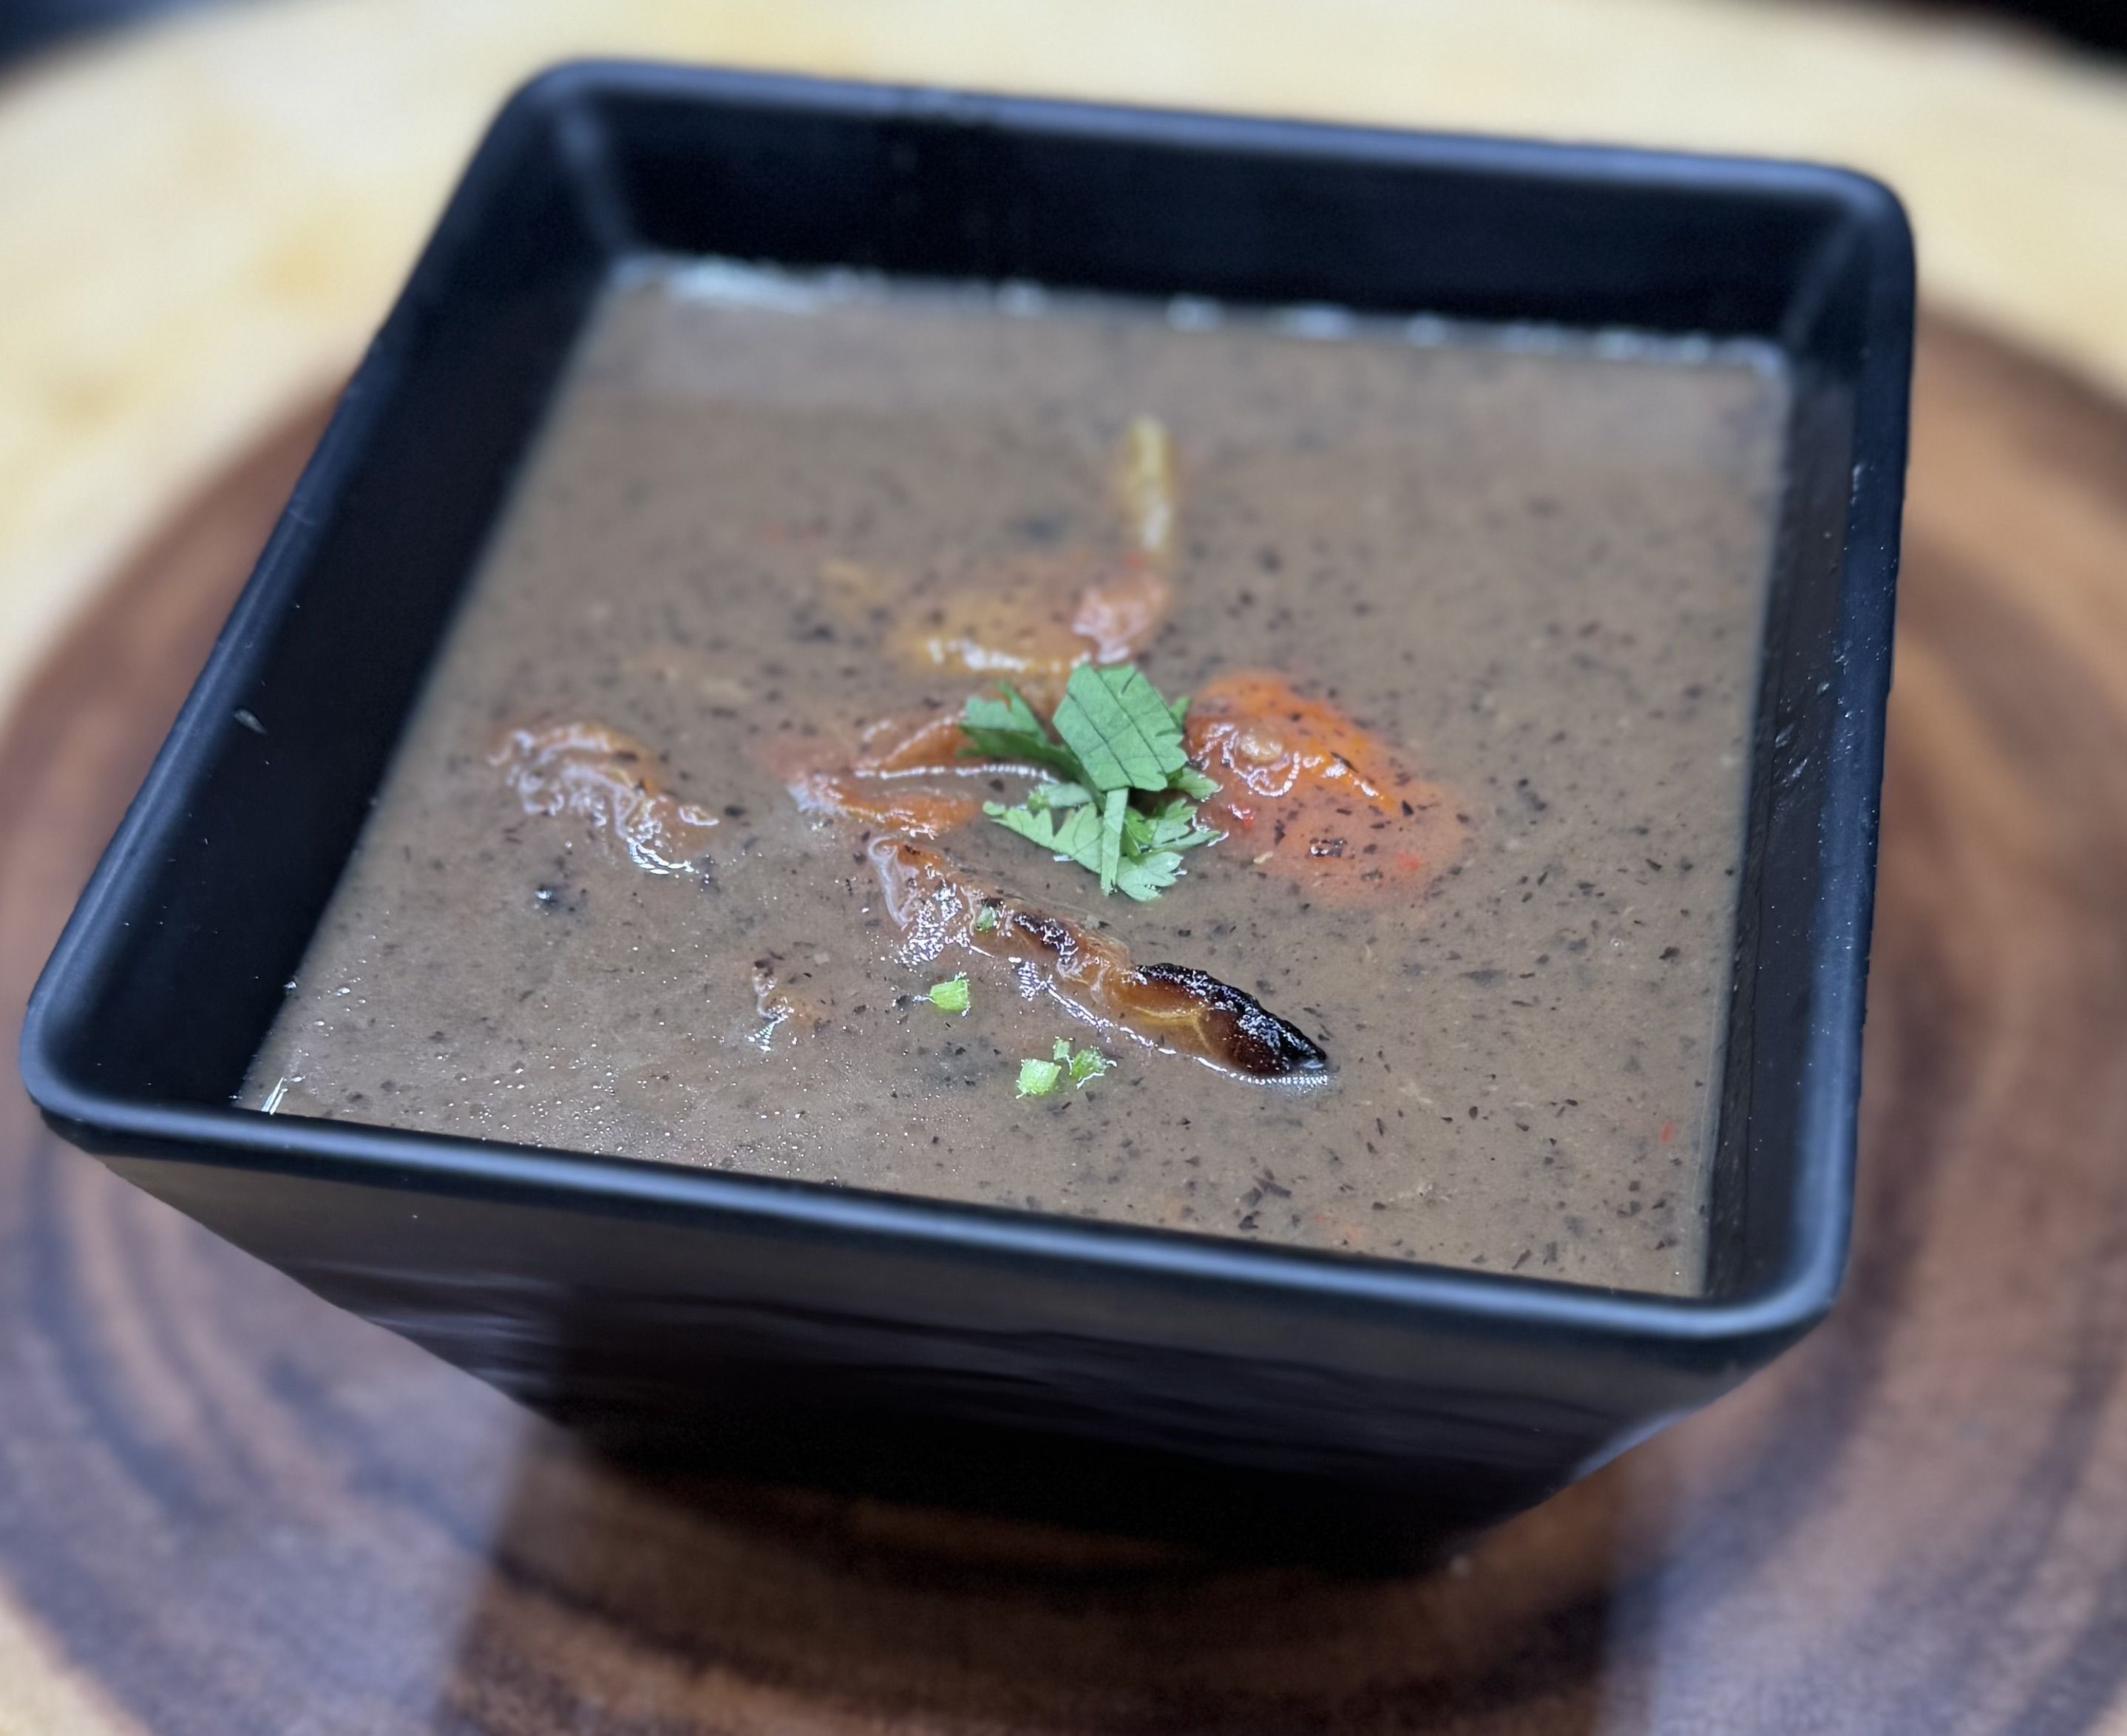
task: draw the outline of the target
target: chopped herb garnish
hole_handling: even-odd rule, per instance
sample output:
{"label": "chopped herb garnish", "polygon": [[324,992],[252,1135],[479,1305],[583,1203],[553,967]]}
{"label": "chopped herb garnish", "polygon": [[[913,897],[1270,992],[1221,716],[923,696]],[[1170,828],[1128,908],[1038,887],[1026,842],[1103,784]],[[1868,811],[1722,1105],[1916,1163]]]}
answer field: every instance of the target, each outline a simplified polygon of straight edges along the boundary
{"label": "chopped herb garnish", "polygon": [[1177,852],[1161,850],[1123,863],[1117,875],[1116,886],[1131,899],[1141,902],[1149,900],[1174,883],[1182,873],[1182,859]]}
{"label": "chopped herb garnish", "polygon": [[1097,1050],[1089,1048],[1073,1052],[1068,1039],[1059,1038],[1054,1043],[1050,1060],[1029,1057],[1021,1062],[1016,1093],[1021,1097],[1051,1095],[1066,1077],[1075,1088],[1104,1074],[1112,1065]]}
{"label": "chopped herb garnish", "polygon": [[1097,1050],[1083,1049],[1073,1055],[1068,1064],[1069,1075],[1074,1088],[1106,1074],[1111,1064]]}
{"label": "chopped herb garnish", "polygon": [[1097,870],[1104,894],[1117,885],[1127,821],[1130,790],[1122,787],[1108,790],[1104,798]]}
{"label": "chopped herb garnish", "polygon": [[925,998],[939,1010],[950,1013],[964,1014],[969,1010],[970,1003],[970,989],[966,973],[960,973],[953,978],[934,984]]}
{"label": "chopped herb garnish", "polygon": [[974,932],[986,934],[994,932],[999,923],[996,905],[985,904],[978,912],[973,924]]}
{"label": "chopped herb garnish", "polygon": [[1078,760],[1084,783],[1103,792],[1130,788],[1154,792],[1166,790],[1172,775],[1187,765],[1180,723],[1167,701],[1134,665],[1099,669],[1082,664],[1073,671],[1053,720],[1055,731]]}
{"label": "chopped herb garnish", "polygon": [[1028,1058],[1021,1062],[1016,1093],[1021,1098],[1047,1096],[1054,1092],[1064,1073],[1064,1067],[1056,1061]]}
{"label": "chopped herb garnish", "polygon": [[962,727],[978,755],[994,758],[1021,761],[1055,769],[1069,779],[1078,777],[1077,767],[1068,752],[1051,738],[1024,698],[1007,685],[1000,698],[977,695],[967,700],[961,719]]}
{"label": "chopped herb garnish", "polygon": [[1060,826],[1049,811],[1035,811],[1027,803],[1011,809],[996,802],[984,803],[985,815],[1059,856],[1075,861],[1097,874],[1100,873],[1103,814],[1089,806],[1073,809]]}
{"label": "chopped herb garnish", "polygon": [[1182,851],[1224,835],[1196,824],[1196,804],[1217,793],[1219,784],[1187,761],[1181,730],[1187,700],[1167,700],[1134,665],[1099,669],[1083,664],[1073,671],[1054,717],[1054,738],[1022,696],[1012,690],[969,699],[960,720],[975,754],[1021,761],[1056,773],[1016,805],[986,802],[986,816],[1061,859],[1073,861],[1098,876],[1104,894],[1118,889],[1138,901],[1153,898],[1182,875]]}

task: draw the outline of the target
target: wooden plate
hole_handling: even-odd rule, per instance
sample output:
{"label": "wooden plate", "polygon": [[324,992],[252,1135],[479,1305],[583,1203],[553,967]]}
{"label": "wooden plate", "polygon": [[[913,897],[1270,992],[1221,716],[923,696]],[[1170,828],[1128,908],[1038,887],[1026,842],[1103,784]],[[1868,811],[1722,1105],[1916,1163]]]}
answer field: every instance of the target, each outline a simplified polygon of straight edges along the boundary
{"label": "wooden plate", "polygon": [[[479,1384],[323,1303],[121,1183],[42,1131],[12,1079],[0,1109],[0,1580],[114,1729],[213,1736],[245,1732],[707,1732],[1225,1729],[2091,1731],[2127,1708],[2127,412],[1973,331],[1935,322],[1925,332],[1872,994],[1859,1236],[1847,1294],[1826,1329],[1736,1395],[1424,1577],[1370,1581],[1219,1566],[1145,1546],[757,1487],[660,1483],[599,1464]],[[315,434],[315,411],[285,425],[168,529],[49,662],[0,742],[0,1001],[17,1008]],[[0,1677],[0,1710],[29,1696]]]}

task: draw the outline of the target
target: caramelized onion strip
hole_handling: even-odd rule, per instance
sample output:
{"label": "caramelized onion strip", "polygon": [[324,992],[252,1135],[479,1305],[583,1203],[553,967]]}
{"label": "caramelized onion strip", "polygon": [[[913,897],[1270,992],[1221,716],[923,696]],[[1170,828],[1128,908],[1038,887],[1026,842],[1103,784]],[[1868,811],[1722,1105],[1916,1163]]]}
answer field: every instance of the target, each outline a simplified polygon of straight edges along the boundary
{"label": "caramelized onion strip", "polygon": [[1048,992],[1091,1022],[1120,1030],[1149,1047],[1184,1054],[1244,1078],[1291,1085],[1319,1084],[1332,1076],[1329,1057],[1311,1039],[1242,991],[1198,970],[1170,964],[1136,965],[1120,942],[1067,919],[1035,910],[1000,894],[985,893],[943,852],[908,837],[888,834],[872,839],[865,851],[879,880],[888,915],[902,937],[902,955],[911,963],[928,963],[953,948],[1011,963],[1026,987]]}
{"label": "caramelized onion strip", "polygon": [[622,733],[595,722],[575,720],[540,728],[520,728],[509,732],[489,757],[528,813],[548,816],[576,815],[614,840],[637,866],[657,875],[680,873],[706,855],[718,817],[670,793],[655,769],[659,762],[650,749]]}

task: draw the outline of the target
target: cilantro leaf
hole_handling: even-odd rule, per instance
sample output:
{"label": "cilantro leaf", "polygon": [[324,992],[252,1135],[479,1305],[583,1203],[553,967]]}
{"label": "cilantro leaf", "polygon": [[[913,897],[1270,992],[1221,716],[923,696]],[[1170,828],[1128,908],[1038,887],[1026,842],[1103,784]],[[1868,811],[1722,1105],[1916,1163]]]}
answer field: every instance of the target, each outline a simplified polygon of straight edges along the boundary
{"label": "cilantro leaf", "polygon": [[1198,826],[1196,805],[1184,796],[1177,796],[1144,817],[1144,841],[1139,847],[1140,852],[1158,849],[1184,850],[1212,841],[1225,835]]}
{"label": "cilantro leaf", "polygon": [[1054,1060],[1026,1059],[1021,1061],[1016,1085],[1016,1095],[1021,1098],[1047,1096],[1054,1091],[1064,1071],[1064,1065]]}
{"label": "cilantro leaf", "polygon": [[1102,813],[1089,805],[1068,810],[1068,818],[1056,829],[1058,852],[1097,874],[1102,873],[1106,830]]}
{"label": "cilantro leaf", "polygon": [[963,972],[949,979],[935,984],[924,998],[940,1010],[949,1013],[964,1014],[969,1008],[971,997],[968,975]]}
{"label": "cilantro leaf", "polygon": [[1052,1058],[1059,1062],[1068,1062],[1071,1057],[1071,1046],[1068,1039],[1059,1038],[1054,1041],[1052,1051]]}
{"label": "cilantro leaf", "polygon": [[1072,672],[1053,722],[1060,742],[1051,738],[1025,698],[1009,687],[967,700],[961,722],[976,751],[1042,765],[1058,775],[1036,785],[1017,805],[985,803],[985,815],[1061,859],[1073,861],[1097,875],[1104,894],[1119,889],[1140,902],[1155,896],[1182,875],[1180,853],[1225,836],[1198,824],[1197,804],[1222,786],[1187,761],[1182,733],[1187,698],[1168,701],[1134,666],[1098,669],[1083,664]]}
{"label": "cilantro leaf", "polygon": [[1069,1077],[1074,1088],[1101,1076],[1109,1070],[1112,1064],[1097,1049],[1082,1049],[1071,1056],[1068,1064]]}
{"label": "cilantro leaf", "polygon": [[1068,809],[1060,826],[1054,813],[1035,811],[1026,804],[1010,808],[995,802],[985,802],[983,810],[987,817],[1057,856],[1072,860],[1097,874],[1101,873],[1101,853],[1104,828],[1101,813],[1088,805]]}
{"label": "cilantro leaf", "polygon": [[1115,889],[1123,856],[1124,835],[1130,792],[1125,789],[1107,790],[1101,818],[1098,871],[1104,895]]}
{"label": "cilantro leaf", "polygon": [[1130,809],[1125,817],[1124,851],[1126,856],[1143,858],[1161,851],[1179,851],[1211,842],[1225,835],[1197,826],[1196,806],[1185,797],[1177,797],[1155,810]]}
{"label": "cilantro leaf", "polygon": [[1024,743],[1038,748],[1050,744],[1046,730],[1024,698],[1012,687],[1002,685],[997,695],[974,694],[964,702],[961,722],[964,732],[992,737],[1012,743]]}
{"label": "cilantro leaf", "polygon": [[967,699],[959,721],[973,747],[963,751],[968,755],[1029,762],[1055,769],[1068,779],[1078,776],[1078,768],[1068,751],[1054,742],[1021,695],[1007,685],[997,696],[977,694]]}
{"label": "cilantro leaf", "polygon": [[1135,901],[1147,901],[1175,882],[1182,872],[1182,856],[1172,850],[1156,851],[1125,862],[1118,873],[1116,887]]}
{"label": "cilantro leaf", "polygon": [[985,816],[1012,832],[1052,851],[1057,851],[1054,817],[1045,812],[1036,812],[1026,804],[1009,807],[1001,803],[988,800],[983,804]]}
{"label": "cilantro leaf", "polygon": [[1170,776],[1187,764],[1179,728],[1165,700],[1134,665],[1099,669],[1082,663],[1073,671],[1053,721],[1058,734],[1078,761],[1086,783],[1101,792],[1131,789],[1158,792],[1167,789]]}

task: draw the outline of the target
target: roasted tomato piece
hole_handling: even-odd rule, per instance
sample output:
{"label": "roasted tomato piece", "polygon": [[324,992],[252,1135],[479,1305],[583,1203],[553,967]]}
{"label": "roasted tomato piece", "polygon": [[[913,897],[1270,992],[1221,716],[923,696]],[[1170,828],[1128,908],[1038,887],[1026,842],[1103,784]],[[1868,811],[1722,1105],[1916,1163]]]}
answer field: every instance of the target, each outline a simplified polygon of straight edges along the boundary
{"label": "roasted tomato piece", "polygon": [[1222,785],[1203,806],[1203,822],[1229,832],[1225,850],[1245,851],[1264,870],[1290,877],[1324,898],[1407,895],[1445,871],[1461,847],[1465,822],[1448,790],[1412,775],[1381,742],[1330,703],[1304,695],[1278,671],[1248,670],[1218,678],[1193,695],[1184,728],[1190,756]]}

